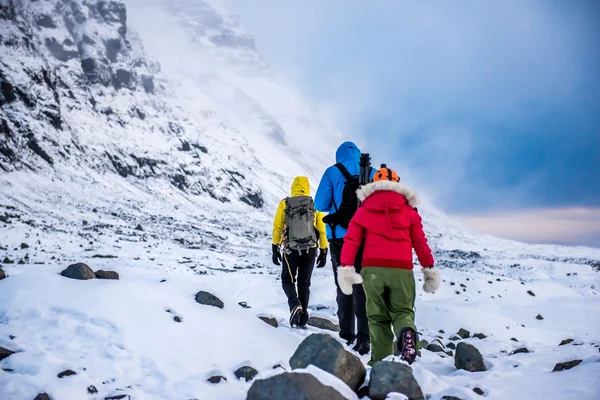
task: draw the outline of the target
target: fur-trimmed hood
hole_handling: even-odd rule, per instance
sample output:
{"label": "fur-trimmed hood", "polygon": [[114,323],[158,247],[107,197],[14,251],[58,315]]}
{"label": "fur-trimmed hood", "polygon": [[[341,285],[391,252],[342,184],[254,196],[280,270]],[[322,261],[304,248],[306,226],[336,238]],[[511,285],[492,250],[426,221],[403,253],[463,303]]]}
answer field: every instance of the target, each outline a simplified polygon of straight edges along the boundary
{"label": "fur-trimmed hood", "polygon": [[363,186],[357,190],[357,195],[358,199],[361,203],[363,202],[372,195],[377,192],[384,191],[389,191],[397,193],[403,196],[406,200],[407,204],[413,208],[420,204],[420,200],[416,192],[404,185],[398,182],[382,180],[370,183]]}

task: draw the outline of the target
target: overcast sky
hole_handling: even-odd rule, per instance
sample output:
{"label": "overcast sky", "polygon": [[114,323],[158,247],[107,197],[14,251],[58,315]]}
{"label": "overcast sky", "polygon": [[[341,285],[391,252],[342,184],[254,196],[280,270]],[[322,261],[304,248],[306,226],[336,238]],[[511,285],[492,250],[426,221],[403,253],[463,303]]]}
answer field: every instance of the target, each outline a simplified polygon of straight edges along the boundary
{"label": "overcast sky", "polygon": [[[397,169],[405,182],[420,189],[438,208],[471,222],[482,230],[522,240],[600,245],[600,218],[596,229],[588,227],[591,215],[598,219],[600,203],[600,0],[560,1],[489,1],[315,0],[293,1],[257,0],[229,0],[230,8],[241,16],[243,26],[256,37],[257,46],[277,74],[316,104],[342,131],[372,153],[376,162],[386,162]],[[528,218],[542,221],[525,234],[521,223]]]}

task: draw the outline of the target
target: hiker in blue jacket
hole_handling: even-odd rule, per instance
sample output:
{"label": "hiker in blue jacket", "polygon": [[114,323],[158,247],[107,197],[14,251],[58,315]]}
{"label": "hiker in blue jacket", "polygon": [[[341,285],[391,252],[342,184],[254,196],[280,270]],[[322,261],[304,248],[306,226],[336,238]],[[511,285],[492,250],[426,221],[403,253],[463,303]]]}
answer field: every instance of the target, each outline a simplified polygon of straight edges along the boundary
{"label": "hiker in blue jacket", "polygon": [[[368,322],[366,312],[366,298],[362,285],[354,285],[352,295],[345,295],[341,290],[338,283],[337,267],[340,266],[340,260],[346,229],[339,225],[335,226],[327,225],[327,237],[329,242],[335,282],[337,289],[337,302],[338,308],[337,313],[340,325],[340,337],[347,341],[349,345],[357,341],[353,349],[363,355],[370,351],[370,343]],[[343,194],[346,178],[338,166],[333,165],[326,170],[321,180],[314,199],[314,203],[316,210],[330,214],[336,212],[342,203]],[[361,152],[353,142],[343,142],[336,151],[336,163],[341,163],[350,175],[360,175],[360,160]],[[356,259],[355,269],[360,273],[362,255],[360,253]],[[372,180],[374,169],[371,175]]]}

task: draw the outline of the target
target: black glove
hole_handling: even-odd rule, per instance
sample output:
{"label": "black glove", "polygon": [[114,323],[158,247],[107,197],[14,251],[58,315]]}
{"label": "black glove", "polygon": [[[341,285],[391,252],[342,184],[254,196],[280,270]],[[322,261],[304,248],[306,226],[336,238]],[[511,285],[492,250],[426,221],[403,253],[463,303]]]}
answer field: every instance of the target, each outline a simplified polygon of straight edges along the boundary
{"label": "black glove", "polygon": [[273,244],[272,247],[272,260],[274,264],[279,266],[282,259],[282,257],[280,251],[279,245]]}
{"label": "black glove", "polygon": [[324,249],[320,249],[320,253],[317,259],[317,268],[322,268],[326,265],[327,259],[328,249],[326,248]]}

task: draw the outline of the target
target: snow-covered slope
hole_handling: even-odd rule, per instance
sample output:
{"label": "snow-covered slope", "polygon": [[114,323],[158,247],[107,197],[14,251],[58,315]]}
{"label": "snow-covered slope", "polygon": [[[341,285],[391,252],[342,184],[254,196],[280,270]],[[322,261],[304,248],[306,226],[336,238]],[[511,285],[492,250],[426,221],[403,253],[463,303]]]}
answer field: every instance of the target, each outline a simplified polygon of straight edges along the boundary
{"label": "snow-covered slope", "polygon": [[[293,175],[308,175],[314,188],[324,168],[331,163],[341,137],[296,93],[279,83],[239,22],[217,0],[0,0],[0,261],[9,278],[0,281],[0,346],[20,352],[0,362],[0,399],[29,399],[44,391],[55,399],[98,398],[125,393],[135,399],[243,399],[249,384],[235,380],[231,373],[243,362],[254,365],[263,377],[275,373],[274,364],[285,366],[299,342],[310,333],[270,327],[255,317],[266,312],[285,322],[287,309],[277,276],[281,273],[269,261],[271,217],[278,200],[286,195]],[[418,325],[428,340],[443,328],[444,343],[460,327],[485,333],[489,338],[475,342],[492,368],[487,372],[468,376],[453,369],[451,360],[426,351],[414,371],[425,392],[436,400],[447,394],[475,400],[471,387],[480,386],[489,398],[597,398],[599,321],[591,316],[599,313],[600,251],[592,249],[526,245],[471,233],[426,203],[420,211],[446,282],[436,295],[418,294]],[[312,300],[316,313],[335,320],[335,292],[330,267],[315,272]],[[71,281],[56,274],[73,262],[86,262],[93,268],[118,270],[121,281]],[[226,302],[223,311],[196,304],[193,295],[200,290],[210,291]],[[585,360],[578,368],[558,374],[550,372],[556,361]],[[205,380],[219,370],[229,381],[214,386]],[[503,352],[525,344],[533,353],[511,356]],[[558,341],[572,336],[576,345],[557,347]],[[55,376],[67,368],[78,375],[61,379]],[[249,302],[250,310],[236,305],[240,301]],[[85,393],[94,384],[99,394]]]}

